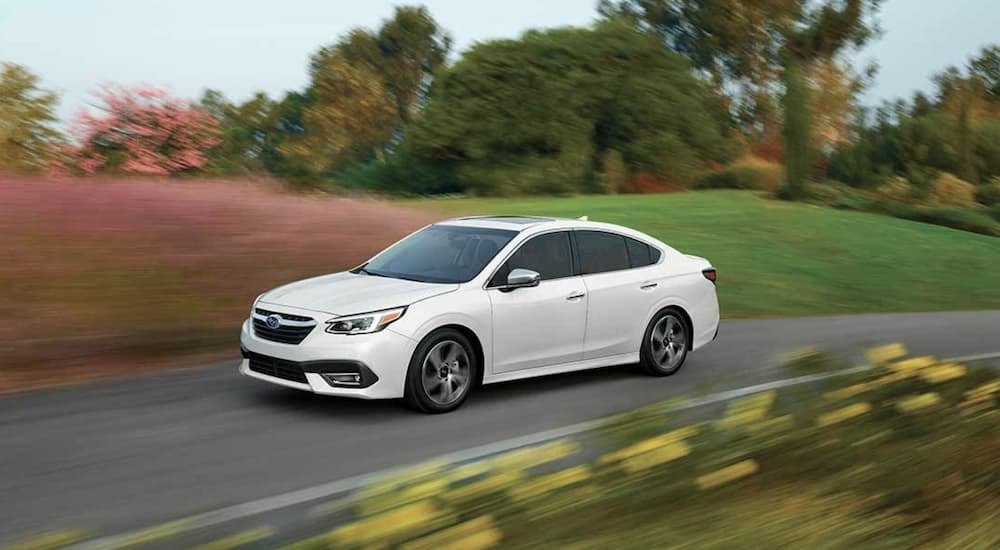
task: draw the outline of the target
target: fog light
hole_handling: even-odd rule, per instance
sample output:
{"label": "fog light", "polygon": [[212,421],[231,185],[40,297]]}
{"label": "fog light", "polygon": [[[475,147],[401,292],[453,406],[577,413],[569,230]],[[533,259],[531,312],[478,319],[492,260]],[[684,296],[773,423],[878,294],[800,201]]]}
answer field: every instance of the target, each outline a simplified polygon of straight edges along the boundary
{"label": "fog light", "polygon": [[325,373],[321,375],[328,383],[334,386],[361,386],[361,375],[357,373]]}

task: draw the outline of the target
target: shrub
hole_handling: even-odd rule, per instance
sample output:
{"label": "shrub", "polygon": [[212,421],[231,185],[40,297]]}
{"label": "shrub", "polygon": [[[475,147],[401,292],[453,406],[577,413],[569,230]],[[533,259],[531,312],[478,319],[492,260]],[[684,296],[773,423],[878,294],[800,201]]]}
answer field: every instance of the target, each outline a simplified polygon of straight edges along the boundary
{"label": "shrub", "polygon": [[423,161],[405,153],[398,153],[383,161],[374,160],[364,164],[352,165],[334,174],[333,179],[339,186],[349,189],[358,189],[404,195],[424,195],[463,192],[464,187],[459,180],[451,163]]}
{"label": "shrub", "polygon": [[1000,224],[983,213],[974,210],[945,206],[937,207],[917,208],[914,214],[908,219],[989,235],[1000,236]]}
{"label": "shrub", "polygon": [[988,206],[992,206],[1000,204],[1000,177],[994,177],[988,182],[977,187],[975,194],[975,200],[979,203]]}
{"label": "shrub", "polygon": [[489,165],[482,163],[466,164],[460,167],[458,172],[463,182],[467,182],[469,192],[478,195],[513,196],[538,194],[565,195],[581,191],[581,184],[585,179],[584,169],[582,163],[542,157],[522,158],[500,165]]}
{"label": "shrub", "polygon": [[607,193],[620,193],[624,191],[628,180],[628,171],[621,153],[613,149],[608,151],[603,155],[602,162],[602,177],[601,181],[603,190]]}
{"label": "shrub", "polygon": [[985,213],[1000,223],[1000,203],[998,203],[986,209]]}
{"label": "shrub", "polygon": [[834,180],[828,180],[809,186],[806,190],[805,200],[811,202],[839,208],[856,209],[863,209],[855,207],[866,204],[861,193],[857,190],[842,182]]}
{"label": "shrub", "polygon": [[867,210],[890,215],[894,217],[938,225],[988,235],[1000,236],[1000,225],[988,215],[975,210],[951,206],[921,207],[891,200],[882,199],[870,202]]}
{"label": "shrub", "polygon": [[934,205],[940,205],[955,206],[967,208],[976,206],[976,186],[959,178],[952,174],[946,172],[940,174],[936,179],[932,188],[926,198],[927,202]]}
{"label": "shrub", "polygon": [[780,163],[764,159],[753,155],[749,155],[739,160],[731,165],[732,168],[740,168],[747,167],[756,169],[759,173],[757,182],[758,188],[768,191],[774,191],[781,187],[785,180],[786,175],[784,165]]}
{"label": "shrub", "polygon": [[747,166],[729,168],[723,171],[710,173],[702,177],[696,184],[696,189],[732,189],[755,190],[761,189],[761,181],[763,178],[763,172],[759,168]]}
{"label": "shrub", "polygon": [[889,179],[875,190],[875,194],[881,198],[893,201],[911,203],[916,201],[914,189],[906,178],[897,176]]}

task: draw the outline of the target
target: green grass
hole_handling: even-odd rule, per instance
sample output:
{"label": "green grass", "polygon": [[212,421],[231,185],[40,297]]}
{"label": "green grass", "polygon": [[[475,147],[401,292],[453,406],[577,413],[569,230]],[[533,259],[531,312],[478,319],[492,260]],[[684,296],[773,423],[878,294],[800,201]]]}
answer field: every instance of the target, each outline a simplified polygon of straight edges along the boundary
{"label": "green grass", "polygon": [[405,205],[449,214],[516,214],[576,217],[587,214],[591,220],[621,224],[649,233],[685,253],[707,257],[720,270],[719,293],[724,316],[733,317],[834,314],[1000,308],[1000,239],[992,237],[889,217],[767,199],[748,191],[706,191],[657,195],[585,196],[565,198],[505,198],[403,201]]}

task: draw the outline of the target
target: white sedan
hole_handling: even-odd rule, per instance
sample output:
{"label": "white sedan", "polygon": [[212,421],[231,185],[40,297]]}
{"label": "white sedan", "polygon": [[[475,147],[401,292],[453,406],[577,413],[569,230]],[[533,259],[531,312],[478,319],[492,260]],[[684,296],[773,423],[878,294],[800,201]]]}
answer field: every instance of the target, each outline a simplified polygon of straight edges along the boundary
{"label": "white sedan", "polygon": [[686,255],[645,234],[621,226],[587,221],[523,216],[490,216],[453,219],[430,225],[406,237],[353,270],[303,280],[270,290],[257,298],[241,332],[241,374],[275,384],[321,394],[372,399],[403,398],[409,406],[426,413],[443,413],[459,407],[477,385],[636,362],[652,376],[666,376],[679,370],[688,354],[715,339],[719,324],[715,268],[704,258]]}

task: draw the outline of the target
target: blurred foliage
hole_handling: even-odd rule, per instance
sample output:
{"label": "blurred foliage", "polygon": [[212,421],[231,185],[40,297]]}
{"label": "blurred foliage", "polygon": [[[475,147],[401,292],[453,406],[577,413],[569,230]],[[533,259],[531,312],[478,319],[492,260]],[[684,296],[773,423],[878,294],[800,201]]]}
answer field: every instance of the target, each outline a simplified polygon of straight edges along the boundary
{"label": "blurred foliage", "polygon": [[977,190],[976,186],[953,175],[945,172],[940,174],[934,182],[933,187],[927,195],[927,201],[935,205],[952,206],[964,208],[971,208],[977,206],[976,195]]}
{"label": "blurred foliage", "polygon": [[[430,463],[382,477],[328,509],[314,536],[290,546],[297,549],[398,547],[412,550],[438,548],[731,548],[735,545],[756,548],[816,547],[825,548],[996,548],[1000,541],[1000,439],[995,430],[1000,382],[992,368],[974,368],[929,357],[907,357],[901,345],[870,349],[871,369],[804,386],[764,392],[726,402],[723,411],[706,411],[693,419],[674,409],[675,402],[656,403],[608,418],[601,429],[460,464]],[[827,354],[812,351],[793,360],[811,372],[835,372],[841,363]]]}
{"label": "blurred foliage", "polygon": [[786,176],[786,183],[779,191],[779,197],[795,200],[804,198],[807,181],[810,176],[810,139],[809,135],[810,117],[808,93],[798,61],[793,59],[785,68],[785,94],[783,99]]}
{"label": "blurred foliage", "polygon": [[729,168],[718,172],[712,172],[700,178],[696,184],[696,189],[733,189],[756,190],[761,188],[760,182],[763,178],[763,172],[758,168],[751,166],[742,166]]}
{"label": "blurred foliage", "polygon": [[776,161],[773,150],[789,114],[780,112],[775,92],[790,81],[787,69],[791,63],[807,75],[803,87],[817,96],[816,100],[803,102],[801,108],[810,103],[815,124],[810,132],[815,146],[840,142],[843,138],[851,108],[862,83],[851,68],[837,58],[842,50],[863,45],[879,32],[875,19],[881,0],[864,0],[811,2],[796,0],[776,2],[768,0],[726,0],[711,2],[692,0],[601,0],[598,11],[607,18],[620,19],[659,35],[668,49],[688,57],[697,68],[705,73],[715,89],[726,96],[739,128],[749,140],[754,153]]}
{"label": "blurred foliage", "polygon": [[698,81],[683,58],[665,51],[656,39],[617,22],[605,22],[592,29],[576,28],[529,32],[519,39],[478,43],[440,77],[429,104],[409,132],[413,149],[423,158],[459,162],[459,175],[473,193],[486,194],[560,193],[603,190],[604,162],[613,150],[620,156],[623,165],[611,167],[623,181],[623,173],[651,172],[661,179],[683,184],[693,181],[709,162],[725,162],[734,150],[726,135],[727,120],[723,109],[706,85]]}
{"label": "blurred foliage", "polygon": [[964,70],[951,66],[935,77],[936,91],[932,98],[918,91],[909,101],[902,100],[881,106],[872,117],[862,111],[858,113],[851,142],[829,154],[829,175],[858,187],[873,187],[899,176],[903,177],[914,198],[939,204],[972,207],[967,186],[942,185],[942,178],[957,178],[978,187],[972,194],[977,203],[989,205],[992,191],[989,183],[1000,174],[1000,98],[995,94],[998,46],[987,46],[971,59]]}
{"label": "blurred foliage", "polygon": [[324,175],[345,164],[374,160],[381,163],[404,135],[405,127],[426,101],[429,88],[436,74],[443,65],[450,48],[450,39],[424,7],[397,6],[393,18],[383,21],[379,30],[356,29],[334,44],[322,48],[312,57],[310,65],[309,102],[304,111],[305,133],[287,143],[287,153],[302,160],[312,173]]}
{"label": "blurred foliage", "polygon": [[209,162],[210,150],[220,143],[219,122],[206,110],[181,98],[176,97],[164,88],[149,86],[130,86],[107,84],[94,91],[95,108],[80,111],[72,121],[69,131],[76,139],[76,145],[69,149],[67,163],[71,168],[84,174],[92,174],[100,170],[161,176],[172,175],[200,170]]}
{"label": "blurred foliage", "polygon": [[[847,55],[880,33],[877,20],[881,0],[770,1],[602,0],[598,20],[590,26],[528,31],[520,38],[479,42],[450,62],[451,38],[424,7],[400,6],[374,29],[356,28],[317,50],[310,60],[308,86],[279,98],[260,93],[238,102],[209,89],[195,106],[171,97],[168,117],[134,116],[113,128],[65,139],[54,126],[55,95],[38,88],[38,78],[20,66],[5,65],[0,92],[0,169],[35,171],[70,163],[83,170],[230,175],[268,173],[304,187],[411,195],[459,193],[497,195],[657,192],[720,187],[767,190],[784,197],[828,204],[829,189],[808,190],[808,181],[834,180],[871,193],[843,198],[841,208],[888,199],[921,208],[938,206],[970,209],[972,214],[918,215],[967,227],[998,199],[994,181],[1000,174],[1000,45],[985,46],[962,67],[947,67],[934,77],[934,89],[870,109],[858,104],[875,68],[852,66]],[[164,137],[146,144],[141,154],[125,145],[146,134]],[[218,136],[199,118],[206,110],[219,125]],[[189,123],[165,133],[161,125],[181,117]],[[915,213],[902,207],[875,208],[871,211]]]}
{"label": "blurred foliage", "polygon": [[59,153],[63,145],[63,138],[55,126],[58,97],[55,93],[39,87],[40,78],[22,66],[4,62],[0,71],[0,170],[35,172],[49,168],[52,161]]}

